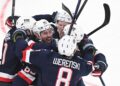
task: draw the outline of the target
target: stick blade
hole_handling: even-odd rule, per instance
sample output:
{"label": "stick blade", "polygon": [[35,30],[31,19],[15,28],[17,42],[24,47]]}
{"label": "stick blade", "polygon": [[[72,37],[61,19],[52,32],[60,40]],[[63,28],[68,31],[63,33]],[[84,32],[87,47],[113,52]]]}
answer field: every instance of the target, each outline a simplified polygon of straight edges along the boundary
{"label": "stick blade", "polygon": [[62,4],[62,9],[68,13],[71,17],[73,19],[72,13],[71,12],[67,6],[63,3]]}
{"label": "stick blade", "polygon": [[110,13],[111,15],[110,10],[110,8],[108,4],[104,3],[103,5],[105,10],[105,19],[104,24],[107,25],[109,23],[110,19]]}
{"label": "stick blade", "polygon": [[110,8],[108,4],[104,3],[103,6],[104,6],[105,14],[105,18],[103,23],[98,27],[86,35],[89,36],[93,34],[97,31],[104,27],[105,26],[110,22],[110,17],[111,13],[110,12]]}

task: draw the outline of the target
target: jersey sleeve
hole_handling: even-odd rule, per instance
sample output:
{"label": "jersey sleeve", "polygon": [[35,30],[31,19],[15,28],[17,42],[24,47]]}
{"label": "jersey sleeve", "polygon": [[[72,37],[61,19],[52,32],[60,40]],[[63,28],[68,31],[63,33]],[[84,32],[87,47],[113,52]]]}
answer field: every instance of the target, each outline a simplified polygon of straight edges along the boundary
{"label": "jersey sleeve", "polygon": [[23,39],[22,38],[18,39],[15,43],[15,50],[16,56],[20,59],[22,59],[22,52],[28,45],[28,43]]}
{"label": "jersey sleeve", "polygon": [[42,20],[40,19],[45,19],[49,21],[49,22],[53,22],[52,15],[48,14],[43,14],[45,15],[39,14],[41,15],[34,15],[33,18],[37,21]]}
{"label": "jersey sleeve", "polygon": [[[79,61],[80,65],[80,70],[81,76],[85,76],[89,74],[92,70],[92,64],[88,62],[92,62],[92,59],[89,59],[89,61],[85,59],[87,58],[79,58],[80,62]],[[88,56],[88,58],[89,58],[89,57]]]}
{"label": "jersey sleeve", "polygon": [[[36,78],[38,73],[37,72],[35,67],[31,64],[23,62],[22,65],[23,66],[19,72],[18,70],[16,77],[14,78],[13,85],[12,86],[26,86],[30,85],[34,82]],[[20,85],[18,85],[18,84],[19,84]]]}
{"label": "jersey sleeve", "polygon": [[57,13],[57,11],[56,11],[51,14],[53,15],[47,14],[34,15],[33,18],[37,21],[43,19],[45,19],[50,22],[55,22],[55,18]]}
{"label": "jersey sleeve", "polygon": [[13,83],[12,81],[12,86],[28,86],[29,84],[23,79],[19,76],[16,76],[14,79]]}

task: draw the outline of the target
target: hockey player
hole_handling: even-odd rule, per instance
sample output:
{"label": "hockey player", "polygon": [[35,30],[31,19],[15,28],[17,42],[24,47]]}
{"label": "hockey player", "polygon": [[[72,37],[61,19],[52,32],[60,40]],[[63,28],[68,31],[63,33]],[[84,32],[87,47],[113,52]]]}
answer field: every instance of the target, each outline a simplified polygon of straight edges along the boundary
{"label": "hockey player", "polygon": [[[93,65],[94,69],[91,74],[94,76],[100,77],[105,71],[107,69],[108,65],[105,57],[103,53],[99,52],[95,47],[91,39],[86,36],[86,34],[84,34],[82,30],[79,26],[75,25],[74,25],[70,35],[73,36],[74,36],[74,38],[77,42],[78,47],[83,58],[86,54],[86,53],[90,53],[93,54],[94,58]],[[70,25],[67,25],[64,30],[64,34],[68,34],[69,29]],[[85,86],[81,78],[78,84],[78,86]]]}
{"label": "hockey player", "polygon": [[[39,50],[30,50],[29,54],[24,54],[23,58],[25,58],[22,60],[33,65],[31,66],[27,66],[27,69],[25,69],[21,72],[27,72],[31,73],[31,79],[28,80],[32,80],[35,75],[35,73],[31,71],[31,68],[33,67],[38,74],[40,73],[40,78],[37,82],[37,86],[70,86],[77,86],[77,83],[80,77],[88,75],[91,71],[92,69],[92,65],[87,63],[87,62],[82,61],[80,58],[81,57],[80,54],[76,53],[76,47],[77,45],[75,39],[71,36],[65,35],[67,36],[63,36],[58,43],[58,49],[59,53],[52,50],[41,49]],[[86,59],[84,60],[88,61],[88,62],[93,60],[93,59],[90,53],[88,53],[89,59],[90,60]],[[27,71],[28,68],[29,71]],[[27,51],[23,52],[24,53]],[[16,86],[18,86],[17,84]]]}
{"label": "hockey player", "polygon": [[[33,40],[32,38],[28,40],[28,38],[27,40],[29,41],[26,42],[25,39],[26,41],[26,37],[24,37],[23,35],[25,34],[22,34],[22,35],[20,38],[18,33],[18,39],[16,36],[17,40],[16,38],[16,44],[15,42],[16,46],[17,52],[19,56],[19,57],[23,57],[21,56],[22,50],[23,50],[28,46],[30,46],[34,49],[42,49],[40,48],[45,49],[52,49],[57,51],[56,45],[57,47],[56,41],[57,40],[53,39],[53,29],[49,22],[47,20],[43,19],[42,19],[38,21],[33,25],[32,32],[32,33],[34,37]],[[31,43],[26,45],[26,43],[28,43],[31,42],[32,39],[32,44],[31,44]],[[36,42],[34,39],[35,37],[37,40]],[[27,36],[29,38],[31,37]],[[32,46],[30,45],[33,45],[34,46]],[[48,46],[43,46],[46,45]],[[18,31],[20,31],[19,29]]]}
{"label": "hockey player", "polygon": [[[7,25],[9,26],[10,30],[7,34],[4,41],[2,55],[2,61],[0,67],[0,86],[7,86],[11,85],[12,82],[14,78],[17,73],[21,68],[21,64],[20,59],[17,58],[19,58],[21,54],[17,53],[29,45],[26,44],[28,43],[24,41],[25,42],[22,42],[16,39],[20,38],[18,39],[22,40],[21,39],[26,37],[30,34],[26,35],[27,32],[23,30],[22,29],[23,29],[27,28],[26,29],[30,28],[31,23],[27,18],[27,21],[22,23],[22,26],[20,27],[19,26],[18,22],[17,23],[17,28],[18,28],[21,28],[19,29],[16,29],[16,26],[13,26],[11,18],[13,17],[8,17],[11,19],[7,19],[6,24]],[[19,20],[21,20],[21,16],[20,18],[16,17],[19,19],[16,21],[21,21]],[[21,47],[17,48],[18,46],[15,45],[19,45]],[[33,23],[32,21],[33,25],[35,22]],[[29,25],[28,23],[29,21]],[[16,41],[17,40],[17,43]],[[17,44],[18,43],[20,44]]]}
{"label": "hockey player", "polygon": [[[27,82],[29,83],[33,80],[29,79],[27,81],[25,77],[24,79],[25,76],[24,75],[25,72],[26,75],[25,71],[21,70],[23,71],[19,72],[19,76],[22,77],[23,77],[23,79]],[[78,37],[80,38],[79,41],[82,40],[83,36],[80,37],[82,38]],[[37,30],[38,36],[40,32],[39,32],[37,28]],[[87,52],[85,57],[88,57],[87,55],[89,54]],[[18,81],[22,80],[20,81],[24,81],[21,79]],[[14,86],[17,84],[15,83],[14,83]],[[35,32],[37,31],[34,29],[32,29],[36,31]],[[83,35],[82,32],[81,35]],[[22,84],[21,82],[20,86]],[[80,52],[79,54],[81,55]],[[88,59],[90,58],[86,58]],[[30,78],[29,76],[28,78]],[[37,25],[37,24],[36,23],[36,25]],[[40,27],[39,26],[39,28],[40,28]],[[75,39],[75,38],[74,37],[74,39]],[[77,39],[77,41],[78,41],[78,40]],[[48,46],[47,45],[47,47],[48,47]],[[61,48],[62,48],[62,47],[61,46]],[[51,47],[51,49],[52,49],[52,48]],[[26,52],[27,52],[27,51],[26,50]],[[91,57],[92,57],[92,56],[91,55]],[[18,78],[19,78],[19,77],[18,76]],[[36,81],[37,81],[37,80],[36,79]],[[19,83],[20,82],[18,82],[18,83]],[[78,84],[78,86],[79,86],[79,85]]]}
{"label": "hockey player", "polygon": [[55,34],[53,34],[54,38],[58,38],[59,39],[64,35],[63,31],[64,27],[72,22],[72,18],[71,17],[67,12],[63,11],[64,12],[59,12],[56,14],[55,21],[55,26],[56,26],[55,30]]}
{"label": "hockey player", "polygon": [[[6,20],[6,24],[10,30],[9,30],[4,39],[2,51],[2,57],[0,65],[0,86],[10,86],[12,82],[14,77],[15,77],[16,72],[19,70],[20,66],[20,62],[16,56],[15,53],[14,48],[15,50],[15,48],[12,38],[13,33],[16,31],[16,27],[13,25],[12,20],[13,20],[12,16],[9,16]],[[18,17],[15,17],[16,21]]]}
{"label": "hockey player", "polygon": [[[56,39],[53,38],[53,34],[54,32],[53,28],[50,23],[46,20],[44,19],[40,19],[42,20],[37,21],[35,25],[34,24],[33,32],[36,37],[39,41],[40,42],[38,42],[34,45],[37,45],[37,43],[40,44],[41,47],[36,48],[38,49],[42,49],[40,48],[48,49],[46,48],[52,49],[56,51],[57,51],[57,47],[56,49],[57,45],[57,43]],[[46,47],[42,46],[45,45],[44,44],[48,46]]]}
{"label": "hockey player", "polygon": [[[36,43],[32,43],[31,45],[26,48],[29,49],[35,49],[33,50],[40,49],[47,49],[51,50],[51,49],[55,51],[57,51],[57,49],[56,45],[57,47],[56,40],[54,40],[52,36],[53,34],[53,29],[49,22],[47,20],[43,19],[42,19],[38,21],[37,21],[34,26],[33,28],[33,32],[35,36],[38,40]],[[14,84],[15,83],[19,83],[20,79],[19,81],[19,77],[24,79],[24,80],[30,84],[31,84],[30,80],[29,79],[30,74],[24,73],[20,71],[19,73],[18,71],[18,76],[17,77],[13,83]],[[20,52],[23,52],[21,51],[19,52],[17,52],[21,54]],[[18,46],[17,48],[19,48]],[[20,54],[19,56],[21,56]],[[19,85],[21,85],[20,83]],[[24,78],[25,77],[27,78]]]}
{"label": "hockey player", "polygon": [[37,21],[33,18],[29,16],[25,17],[27,16],[22,16],[20,17],[19,18],[16,23],[17,30],[15,31],[12,37],[13,37],[13,39],[15,46],[15,52],[19,59],[21,59],[22,55],[21,56],[22,52],[21,51],[25,49],[25,48],[31,44],[31,42],[34,42],[30,40],[36,40],[33,34],[33,30],[32,32],[33,27],[36,22]]}

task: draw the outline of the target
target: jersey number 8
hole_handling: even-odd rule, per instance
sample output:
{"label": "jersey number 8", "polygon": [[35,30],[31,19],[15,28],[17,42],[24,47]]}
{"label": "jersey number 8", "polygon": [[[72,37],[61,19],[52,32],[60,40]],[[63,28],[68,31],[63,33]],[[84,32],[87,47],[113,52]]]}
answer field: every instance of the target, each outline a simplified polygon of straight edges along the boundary
{"label": "jersey number 8", "polygon": [[55,86],[61,86],[62,82],[64,85],[65,86],[69,86],[70,85],[70,81],[72,76],[72,70],[68,68],[61,67],[59,70],[57,79],[56,84]]}

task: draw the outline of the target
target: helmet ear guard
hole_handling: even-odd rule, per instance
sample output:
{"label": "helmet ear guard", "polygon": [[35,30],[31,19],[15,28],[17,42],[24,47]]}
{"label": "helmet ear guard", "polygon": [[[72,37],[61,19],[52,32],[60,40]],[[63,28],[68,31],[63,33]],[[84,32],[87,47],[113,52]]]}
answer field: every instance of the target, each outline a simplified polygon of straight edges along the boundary
{"label": "helmet ear guard", "polygon": [[71,59],[71,56],[72,58],[74,54],[77,47],[77,44],[73,36],[66,35],[62,37],[58,42],[58,52],[62,55],[68,56],[66,57],[69,59]]}

